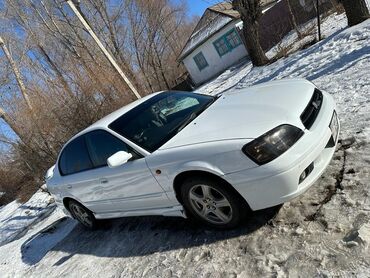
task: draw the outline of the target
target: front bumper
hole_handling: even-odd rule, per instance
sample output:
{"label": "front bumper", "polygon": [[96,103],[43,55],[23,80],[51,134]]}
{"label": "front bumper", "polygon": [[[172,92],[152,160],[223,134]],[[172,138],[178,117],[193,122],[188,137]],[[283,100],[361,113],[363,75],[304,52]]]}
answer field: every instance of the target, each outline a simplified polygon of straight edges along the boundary
{"label": "front bumper", "polygon": [[[329,127],[333,114],[335,105],[331,96],[325,93],[324,94],[323,104],[314,124],[309,130],[305,130],[305,133],[301,139],[285,153],[273,161],[265,165],[238,172],[228,174],[223,177],[245,198],[252,210],[258,210],[277,205],[288,201],[298,196],[307,190],[322,174],[330,162],[335,150],[337,144],[338,136],[336,136],[337,140],[329,147],[327,147],[332,137],[332,133]],[[299,182],[302,172],[313,163],[313,169],[303,181]]]}

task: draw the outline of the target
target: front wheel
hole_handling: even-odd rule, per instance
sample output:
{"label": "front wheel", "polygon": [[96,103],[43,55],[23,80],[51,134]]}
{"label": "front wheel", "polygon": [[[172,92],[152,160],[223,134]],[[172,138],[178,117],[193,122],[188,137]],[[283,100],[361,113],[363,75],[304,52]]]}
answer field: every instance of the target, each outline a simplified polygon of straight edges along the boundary
{"label": "front wheel", "polygon": [[71,200],[68,204],[69,210],[73,217],[77,220],[84,226],[89,229],[95,229],[97,225],[97,221],[93,214],[87,209],[76,201]]}
{"label": "front wheel", "polygon": [[181,194],[184,205],[186,209],[196,219],[212,227],[223,229],[233,228],[239,224],[249,210],[248,206],[245,201],[241,198],[239,194],[230,189],[227,183],[215,179],[198,177],[188,179],[184,182],[181,188]]}

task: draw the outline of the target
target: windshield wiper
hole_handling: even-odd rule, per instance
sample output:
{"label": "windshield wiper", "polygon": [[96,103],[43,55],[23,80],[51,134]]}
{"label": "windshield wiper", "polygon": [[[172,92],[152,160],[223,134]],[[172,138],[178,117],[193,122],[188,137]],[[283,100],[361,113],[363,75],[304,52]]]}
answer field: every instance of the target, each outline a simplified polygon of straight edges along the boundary
{"label": "windshield wiper", "polygon": [[206,105],[202,107],[198,110],[194,112],[191,113],[177,129],[177,133],[179,132],[187,125],[193,120],[200,114],[216,101],[218,98],[219,97],[215,97],[213,101],[210,102]]}
{"label": "windshield wiper", "polygon": [[198,113],[194,112],[190,114],[184,121],[177,129],[177,133],[179,132],[187,125],[193,120],[197,117]]}

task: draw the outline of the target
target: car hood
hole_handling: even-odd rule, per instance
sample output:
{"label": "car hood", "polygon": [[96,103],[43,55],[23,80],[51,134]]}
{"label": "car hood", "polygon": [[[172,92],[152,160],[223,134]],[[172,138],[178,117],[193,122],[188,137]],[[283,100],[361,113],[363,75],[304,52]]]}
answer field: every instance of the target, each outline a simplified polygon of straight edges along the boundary
{"label": "car hood", "polygon": [[300,115],[308,104],[312,96],[315,86],[308,81],[303,79],[289,79],[265,83],[247,88],[243,89],[236,89],[223,94],[207,109],[170,140],[163,145],[160,149],[165,149],[194,144],[223,140],[242,139],[253,139],[282,124],[290,124],[305,129],[300,119]]}

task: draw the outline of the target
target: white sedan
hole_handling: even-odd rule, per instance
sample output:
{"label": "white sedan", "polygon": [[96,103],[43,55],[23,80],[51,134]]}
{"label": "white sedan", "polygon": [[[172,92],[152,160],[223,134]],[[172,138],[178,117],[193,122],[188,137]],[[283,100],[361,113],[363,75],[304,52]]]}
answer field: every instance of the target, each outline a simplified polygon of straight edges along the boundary
{"label": "white sedan", "polygon": [[215,97],[187,92],[161,92],[149,95],[116,111],[82,131],[65,144],[59,156],[55,168],[48,173],[47,187],[55,196],[57,204],[88,228],[95,228],[98,219],[145,215],[158,215],[192,217],[215,228],[231,228],[239,224],[250,210],[258,210],[284,203],[303,193],[320,177],[332,158],[338,138],[339,125],[332,96],[316,88],[312,83],[301,79],[288,79],[261,84],[246,89],[236,90]]}

